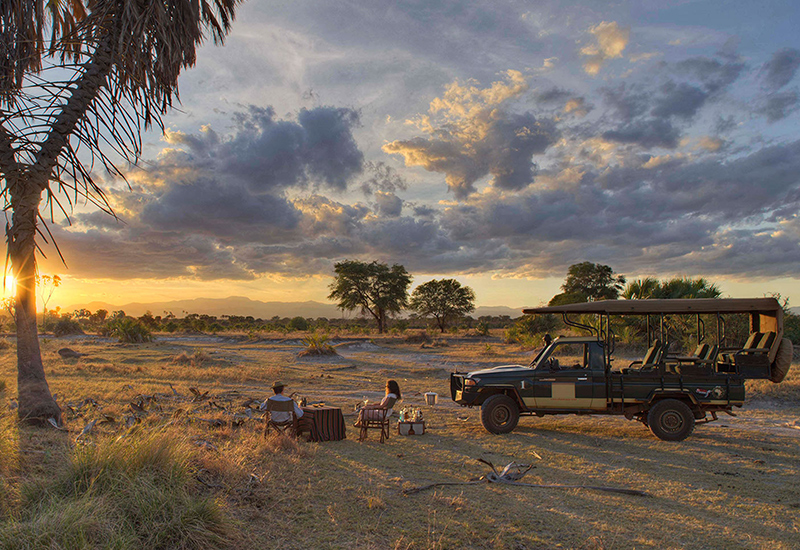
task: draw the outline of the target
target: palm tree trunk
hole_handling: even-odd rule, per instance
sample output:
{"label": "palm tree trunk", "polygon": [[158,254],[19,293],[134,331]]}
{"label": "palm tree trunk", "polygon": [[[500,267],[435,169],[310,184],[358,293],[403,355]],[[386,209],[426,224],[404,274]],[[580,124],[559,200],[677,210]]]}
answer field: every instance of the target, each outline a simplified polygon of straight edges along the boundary
{"label": "palm tree trunk", "polygon": [[[112,38],[109,33],[100,43],[91,58],[84,64],[82,75],[72,88],[70,96],[53,122],[51,131],[42,144],[30,168],[23,172],[15,161],[10,165],[17,170],[9,182],[10,173],[5,173],[10,192],[13,211],[12,222],[7,235],[10,259],[17,286],[16,305],[19,419],[28,422],[42,422],[51,417],[60,423],[61,411],[51,394],[45,376],[39,343],[36,316],[35,273],[35,244],[38,210],[43,192],[47,187],[53,170],[72,133],[105,83],[112,66]],[[6,135],[0,134],[0,161],[8,156]]]}
{"label": "palm tree trunk", "polygon": [[[21,197],[12,196],[13,211],[12,224],[8,231],[8,245],[14,277],[17,285],[15,310],[16,318],[18,376],[18,415],[20,420],[30,422],[43,422],[48,418],[53,418],[60,423],[61,419],[61,411],[51,394],[45,376],[37,332],[35,290],[35,243],[38,209],[42,194],[37,185],[27,185]],[[13,188],[19,191],[19,187]]]}

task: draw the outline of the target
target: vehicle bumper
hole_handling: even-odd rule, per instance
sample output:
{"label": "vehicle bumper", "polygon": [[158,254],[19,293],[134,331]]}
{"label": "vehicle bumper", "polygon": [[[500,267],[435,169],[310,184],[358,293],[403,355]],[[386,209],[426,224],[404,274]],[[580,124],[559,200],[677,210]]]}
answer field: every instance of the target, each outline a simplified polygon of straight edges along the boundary
{"label": "vehicle bumper", "polygon": [[473,390],[467,390],[464,385],[465,373],[451,373],[450,378],[451,399],[455,402],[463,406],[469,406],[474,404],[478,397],[479,393]]}

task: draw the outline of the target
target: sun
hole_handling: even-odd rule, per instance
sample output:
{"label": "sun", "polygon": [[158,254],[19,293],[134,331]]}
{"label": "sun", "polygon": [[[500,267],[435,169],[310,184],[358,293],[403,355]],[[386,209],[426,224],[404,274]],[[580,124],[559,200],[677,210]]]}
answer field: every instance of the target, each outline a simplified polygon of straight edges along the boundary
{"label": "sun", "polygon": [[14,276],[10,274],[5,274],[3,281],[3,296],[13,296],[15,293],[16,285]]}

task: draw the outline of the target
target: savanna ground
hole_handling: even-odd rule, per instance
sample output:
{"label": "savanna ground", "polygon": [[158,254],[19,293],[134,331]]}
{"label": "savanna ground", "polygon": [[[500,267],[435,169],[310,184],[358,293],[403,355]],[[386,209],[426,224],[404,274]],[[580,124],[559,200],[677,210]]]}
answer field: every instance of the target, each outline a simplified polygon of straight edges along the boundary
{"label": "savanna ground", "polygon": [[[523,418],[513,434],[494,437],[481,427],[478,409],[459,408],[449,399],[448,372],[530,361],[530,352],[492,340],[449,337],[443,347],[420,346],[400,338],[345,338],[335,357],[297,357],[303,345],[295,338],[161,337],[155,343],[132,345],[91,337],[42,339],[48,382],[65,412],[66,431],[17,426],[13,407],[16,374],[14,344],[0,351],[1,410],[0,427],[0,548],[170,548],[174,547],[428,549],[461,548],[665,548],[800,548],[800,369],[795,365],[782,385],[750,381],[748,402],[736,417],[701,426],[682,444],[657,441],[641,424],[610,416]],[[317,443],[261,436],[262,422],[246,418],[248,399],[264,399],[273,380],[279,379],[308,400],[342,407],[349,427],[355,419],[352,410],[359,401],[379,399],[388,378],[399,380],[405,405],[423,408],[429,433],[416,437],[393,436],[383,445],[373,433],[361,444],[353,427],[344,441]],[[536,488],[491,484],[442,487],[406,496],[402,490],[436,482],[468,481],[489,472],[477,457],[501,466],[513,461],[535,465],[523,480],[530,483],[600,485],[646,491],[648,498],[577,489]],[[56,350],[66,346],[87,355],[63,360]],[[438,392],[438,406],[424,406],[423,392]],[[78,437],[91,420],[98,420],[91,433]],[[198,400],[190,388],[209,394]]]}

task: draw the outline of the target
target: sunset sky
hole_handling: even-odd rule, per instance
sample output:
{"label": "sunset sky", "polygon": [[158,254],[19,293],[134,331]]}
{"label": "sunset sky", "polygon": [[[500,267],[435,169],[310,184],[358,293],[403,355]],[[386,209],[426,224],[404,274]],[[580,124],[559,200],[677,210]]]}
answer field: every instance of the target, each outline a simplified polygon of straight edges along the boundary
{"label": "sunset sky", "polygon": [[225,47],[204,46],[195,68],[181,76],[181,106],[165,118],[166,134],[148,133],[141,165],[126,171],[131,188],[105,177],[119,221],[84,207],[53,229],[69,267],[48,247],[40,270],[64,279],[51,304],[69,305],[99,300],[115,304],[236,295],[259,300],[325,301],[335,261],[352,258],[404,264],[417,283],[450,276],[476,289],[478,305],[535,306],[556,294],[570,264],[585,261],[607,264],[630,280],[642,276],[705,276],[733,297],[779,292],[800,306],[800,75],[800,2],[623,0],[604,7],[599,1],[328,1],[244,2]]}

